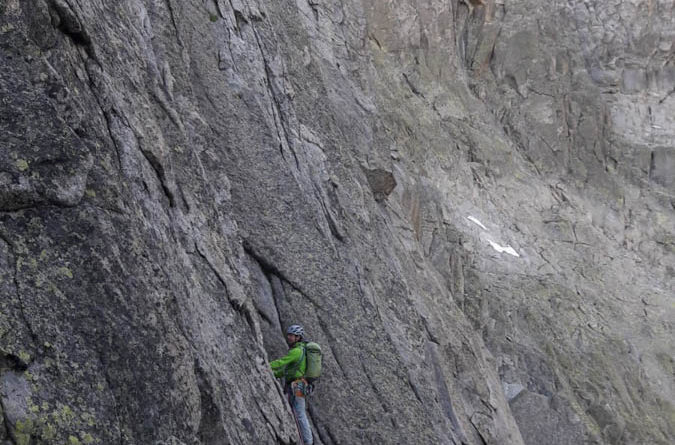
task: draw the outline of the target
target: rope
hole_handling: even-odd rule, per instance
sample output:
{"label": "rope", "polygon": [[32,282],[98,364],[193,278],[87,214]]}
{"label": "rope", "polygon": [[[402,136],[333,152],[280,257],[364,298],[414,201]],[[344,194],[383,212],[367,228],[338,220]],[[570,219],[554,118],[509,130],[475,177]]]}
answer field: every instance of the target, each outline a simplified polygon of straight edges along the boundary
{"label": "rope", "polygon": [[304,440],[302,436],[301,431],[300,425],[292,402],[292,397],[295,397],[292,393],[293,389],[291,384],[290,388],[291,392],[287,394],[288,401],[295,421],[299,439],[300,440],[299,444],[304,445]]}

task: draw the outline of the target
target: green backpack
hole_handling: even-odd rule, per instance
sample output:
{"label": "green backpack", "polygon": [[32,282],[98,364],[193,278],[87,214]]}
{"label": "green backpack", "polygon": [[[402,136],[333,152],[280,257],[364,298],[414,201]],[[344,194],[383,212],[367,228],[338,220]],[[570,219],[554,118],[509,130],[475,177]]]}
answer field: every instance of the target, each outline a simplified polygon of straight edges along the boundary
{"label": "green backpack", "polygon": [[314,342],[309,342],[304,345],[304,350],[306,357],[306,369],[304,377],[311,384],[320,377],[322,364],[322,353],[320,345]]}

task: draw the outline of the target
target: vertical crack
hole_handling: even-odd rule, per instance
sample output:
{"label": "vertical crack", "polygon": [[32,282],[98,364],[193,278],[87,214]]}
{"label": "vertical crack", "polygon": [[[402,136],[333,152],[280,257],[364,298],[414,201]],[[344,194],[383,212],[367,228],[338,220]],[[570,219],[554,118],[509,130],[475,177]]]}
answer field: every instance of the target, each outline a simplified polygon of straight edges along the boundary
{"label": "vertical crack", "polygon": [[[277,317],[277,321],[278,325],[282,330],[284,325],[281,318],[281,313],[279,309],[279,299],[280,297],[279,292],[283,292],[283,286],[279,278],[271,273],[268,276],[268,273],[264,271],[265,275],[268,277],[272,291],[272,299],[274,304],[275,310]],[[275,277],[279,283],[274,282]],[[280,287],[280,289],[276,288]]]}
{"label": "vertical crack", "polygon": [[94,351],[102,368],[102,375],[108,387],[112,401],[115,418],[117,424],[117,428],[119,433],[119,441],[120,445],[124,445],[124,441],[122,431],[122,424],[119,405],[114,391],[114,387],[107,371],[111,368],[105,364],[102,354],[96,347]]}
{"label": "vertical crack", "polygon": [[14,285],[16,289],[16,293],[20,308],[21,316],[27,328],[32,341],[35,348],[38,344],[38,339],[36,334],[27,316],[24,302],[19,287],[19,260],[15,257],[15,271],[13,279]]}
{"label": "vertical crack", "polygon": [[[110,139],[115,150],[120,174],[122,173],[122,150],[118,143],[112,128],[113,124],[112,120],[117,117],[121,124],[125,125],[136,135],[133,128],[119,111],[112,105],[107,105],[98,91],[103,81],[103,70],[101,65],[96,58],[90,56],[92,60],[86,60],[81,53],[78,53],[82,65],[86,74],[88,81],[88,85],[93,97],[101,111],[107,134]],[[139,142],[139,149],[155,173],[162,189],[169,202],[169,207],[175,207],[176,203],[175,194],[169,186],[167,182],[166,172],[163,166],[155,155],[147,150],[142,149]],[[183,130],[182,125],[173,111],[156,93],[155,96],[157,100],[180,130]],[[170,0],[166,0],[171,14],[172,20],[175,24]],[[93,66],[92,61],[96,63],[97,66]],[[100,73],[95,71],[100,69]]]}
{"label": "vertical crack", "polygon": [[[122,159],[121,150],[114,135],[112,127],[112,119],[114,115],[118,115],[121,121],[123,117],[112,106],[107,110],[104,102],[98,91],[97,79],[99,75],[95,72],[96,66],[94,66],[80,55],[80,62],[84,69],[83,71],[86,75],[88,82],[89,89],[97,105],[101,112],[107,134],[111,141],[117,156],[119,174],[122,175]],[[102,68],[98,62],[98,68],[102,72]]]}
{"label": "vertical crack", "polygon": [[[3,398],[1,396],[0,398],[0,409],[2,412],[2,420],[4,428],[4,429],[9,436],[10,434],[11,429],[12,431],[11,424],[8,417],[7,416],[7,411],[3,402]],[[12,440],[11,435],[8,439],[9,443],[12,443]]]}
{"label": "vertical crack", "polygon": [[385,414],[391,414],[391,410],[386,402],[384,397],[381,392],[376,386],[369,373],[365,366],[365,361],[360,361],[361,366],[363,370],[363,372],[375,395],[375,397],[381,406]]}
{"label": "vertical crack", "polygon": [[[283,326],[280,313],[279,307],[278,294],[279,290],[277,290],[274,282],[274,278],[279,279],[278,275],[273,272],[270,265],[261,261],[259,257],[255,256],[250,249],[250,247],[245,240],[243,248],[246,254],[257,264],[271,288],[272,300],[274,307],[274,311],[276,315],[276,321],[280,327]],[[265,314],[260,310],[256,308],[257,312],[271,325],[274,326],[274,320],[271,320],[267,314]]]}
{"label": "vertical crack", "polygon": [[284,124],[284,120],[281,105],[274,90],[272,79],[274,76],[267,60],[261,39],[255,26],[251,25],[252,30],[265,68],[266,86],[270,96],[275,126],[277,131],[277,135],[280,141],[285,141],[294,158],[297,170],[300,170],[300,164],[296,153],[293,147]]}
{"label": "vertical crack", "polygon": [[175,195],[169,186],[167,182],[166,170],[156,155],[152,151],[143,149],[139,144],[140,151],[151,166],[157,177],[163,191],[169,202],[169,206],[172,208],[176,206],[176,202]]}
{"label": "vertical crack", "polygon": [[176,16],[173,5],[171,0],[165,0],[166,5],[169,12],[170,18],[173,26],[176,32],[176,39],[178,43],[181,48],[184,48],[184,46],[180,33],[176,18]]}
{"label": "vertical crack", "polygon": [[655,152],[652,150],[650,154],[650,160],[648,174],[648,181],[651,181],[652,177],[652,173],[656,167],[655,156]]}
{"label": "vertical crack", "polygon": [[420,403],[421,406],[425,406],[425,404],[417,387],[413,382],[409,374],[407,381],[416,398]]}
{"label": "vertical crack", "polygon": [[315,197],[320,205],[327,223],[330,231],[333,236],[339,241],[345,243],[345,235],[341,232],[335,219],[331,213],[328,206],[322,196],[321,191],[317,185],[313,182],[315,193]]}
{"label": "vertical crack", "polygon": [[426,354],[430,357],[427,360],[433,370],[437,393],[439,397],[439,403],[443,409],[443,414],[450,420],[454,434],[462,444],[467,442],[466,435],[462,428],[454,409],[449,389],[442,369],[439,363],[439,358],[436,346],[430,343],[427,346],[427,350]]}
{"label": "vertical crack", "polygon": [[485,439],[487,439],[481,431],[476,425],[472,419],[470,423],[474,430],[475,430],[476,436],[480,439],[481,443],[481,445],[488,445],[488,441]]}
{"label": "vertical crack", "polygon": [[324,445],[337,445],[338,443],[331,431],[329,430],[328,426],[321,424],[321,429],[318,425],[320,425],[315,419],[316,415],[313,408],[312,404],[306,402],[308,407],[307,412],[311,422],[314,426],[313,432],[316,432],[319,438]]}
{"label": "vertical crack", "polygon": [[226,295],[229,302],[233,309],[245,317],[250,326],[253,327],[253,316],[251,312],[251,308],[246,304],[249,300],[239,301],[233,297],[230,291],[227,278],[213,263],[203,251],[203,248],[200,247],[198,243],[195,243],[195,249],[199,257],[203,259],[212,271],[218,280],[225,289]]}
{"label": "vertical crack", "polygon": [[341,372],[343,376],[345,381],[349,381],[348,376],[345,370],[346,368],[342,365],[341,360],[338,355],[336,346],[337,342],[326,325],[322,317],[317,314],[317,318],[320,328],[324,333],[329,345],[329,348],[337,365]]}
{"label": "vertical crack", "polygon": [[38,344],[38,338],[27,316],[24,303],[19,286],[19,268],[20,270],[19,258],[16,253],[14,245],[10,241],[4,234],[0,233],[0,240],[4,242],[8,247],[14,261],[14,265],[13,284],[15,289],[17,301],[18,301],[19,305],[20,316],[26,327],[33,343],[32,346],[36,348]]}

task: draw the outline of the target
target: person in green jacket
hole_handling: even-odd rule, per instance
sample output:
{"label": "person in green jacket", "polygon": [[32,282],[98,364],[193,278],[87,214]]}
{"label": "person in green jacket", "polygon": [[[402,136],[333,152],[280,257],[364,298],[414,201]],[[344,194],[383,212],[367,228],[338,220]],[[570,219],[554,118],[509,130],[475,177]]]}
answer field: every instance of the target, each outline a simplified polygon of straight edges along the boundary
{"label": "person in green jacket", "polygon": [[297,425],[302,439],[305,445],[313,445],[313,437],[306,411],[305,397],[307,386],[307,381],[303,378],[306,370],[306,358],[304,336],[305,336],[303,327],[299,325],[291,325],[287,330],[286,338],[290,349],[286,356],[270,362],[270,365],[275,377],[284,379],[284,392],[286,393],[294,413]]}

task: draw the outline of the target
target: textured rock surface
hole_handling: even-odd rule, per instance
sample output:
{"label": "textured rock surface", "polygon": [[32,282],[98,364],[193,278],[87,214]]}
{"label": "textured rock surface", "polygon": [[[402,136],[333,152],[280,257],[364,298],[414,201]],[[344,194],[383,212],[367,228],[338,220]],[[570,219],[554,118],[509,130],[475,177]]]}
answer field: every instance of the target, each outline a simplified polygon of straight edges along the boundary
{"label": "textured rock surface", "polygon": [[300,321],[325,350],[325,375],[309,406],[318,444],[671,444],[675,437],[673,354],[675,242],[675,6],[673,0],[557,0],[413,1],[301,0],[282,2],[255,0],[91,0],[0,0],[0,393],[0,443],[202,444],[295,443],[295,425],[266,361],[284,352],[282,326]]}

